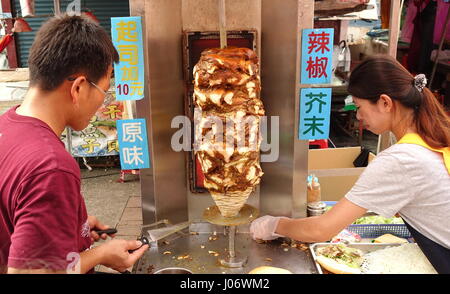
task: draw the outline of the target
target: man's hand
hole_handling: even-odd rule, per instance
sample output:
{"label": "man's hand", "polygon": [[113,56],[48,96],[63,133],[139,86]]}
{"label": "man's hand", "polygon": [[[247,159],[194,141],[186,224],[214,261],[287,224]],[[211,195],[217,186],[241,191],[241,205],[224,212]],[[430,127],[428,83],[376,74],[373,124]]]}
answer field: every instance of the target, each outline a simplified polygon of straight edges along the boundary
{"label": "man's hand", "polygon": [[[98,220],[95,216],[88,216],[88,221],[90,228],[91,232],[90,230],[91,240],[92,242],[97,241],[101,238],[101,239],[106,240],[107,236],[107,234],[102,234],[100,237],[95,230],[105,230],[110,228],[109,226],[105,225]],[[116,236],[114,235],[110,235],[112,238]]]}
{"label": "man's hand", "polygon": [[[111,240],[106,243],[98,247],[98,248],[102,250],[102,260],[101,264],[108,267],[121,272],[123,272],[135,264],[134,263],[145,253],[145,251],[149,249],[149,245],[146,244],[142,246],[142,241],[112,240]],[[131,253],[130,254],[129,250],[136,250]]]}
{"label": "man's hand", "polygon": [[251,237],[255,240],[259,239],[262,240],[273,240],[284,236],[275,233],[280,219],[286,217],[276,217],[267,215],[256,219],[251,223],[250,230]]}

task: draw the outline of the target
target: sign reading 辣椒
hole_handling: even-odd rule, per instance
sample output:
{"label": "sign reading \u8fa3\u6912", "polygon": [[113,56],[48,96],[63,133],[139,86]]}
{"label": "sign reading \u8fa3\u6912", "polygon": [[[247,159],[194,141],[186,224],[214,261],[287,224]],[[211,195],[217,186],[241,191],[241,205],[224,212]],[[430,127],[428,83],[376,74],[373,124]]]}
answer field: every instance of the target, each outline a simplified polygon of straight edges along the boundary
{"label": "sign reading \u8fa3\u6912", "polygon": [[302,49],[301,72],[301,84],[327,84],[331,82],[332,68],[333,41],[334,37],[334,29],[330,28],[324,29],[304,29],[302,33]]}

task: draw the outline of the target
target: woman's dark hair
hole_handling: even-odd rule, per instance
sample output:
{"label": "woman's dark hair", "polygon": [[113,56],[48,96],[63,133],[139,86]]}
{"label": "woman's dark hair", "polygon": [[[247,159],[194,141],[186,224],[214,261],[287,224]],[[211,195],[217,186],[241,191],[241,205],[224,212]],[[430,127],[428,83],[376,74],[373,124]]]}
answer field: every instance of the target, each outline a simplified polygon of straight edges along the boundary
{"label": "woman's dark hair", "polygon": [[104,29],[88,17],[84,16],[71,16],[64,14],[50,19],[40,28],[32,45],[28,61],[30,74],[30,86],[35,86],[47,91],[55,89],[67,78],[76,73],[82,73],[86,75],[89,80],[95,83],[101,78],[107,74],[108,67],[114,62],[117,63],[120,59],[117,51],[113,45],[110,37]]}
{"label": "woman's dark hair", "polygon": [[351,73],[348,88],[348,92],[355,97],[368,100],[375,104],[383,93],[391,98],[399,102],[406,107],[414,109],[415,116],[414,118],[417,130],[420,136],[432,147],[437,148],[450,147],[450,119],[431,91],[425,87],[420,92],[414,85],[414,76],[405,69],[398,61],[391,57],[386,55],[376,55],[368,58],[358,65]]}

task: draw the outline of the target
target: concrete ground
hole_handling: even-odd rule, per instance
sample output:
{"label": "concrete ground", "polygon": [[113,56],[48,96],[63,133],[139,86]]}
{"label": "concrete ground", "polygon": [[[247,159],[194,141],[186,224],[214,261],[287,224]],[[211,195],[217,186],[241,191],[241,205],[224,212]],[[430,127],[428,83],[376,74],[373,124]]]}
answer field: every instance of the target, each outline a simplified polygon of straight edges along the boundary
{"label": "concrete ground", "polygon": [[[124,183],[117,182],[120,176],[120,169],[101,169],[97,168],[90,171],[86,169],[81,169],[82,182],[81,187],[81,191],[86,203],[88,214],[96,216],[101,222],[112,227],[116,228],[118,232],[115,238],[130,240],[134,240],[140,235],[142,224],[142,216],[139,175],[126,174]],[[116,273],[117,272],[103,266],[97,266],[96,270],[101,272]]]}

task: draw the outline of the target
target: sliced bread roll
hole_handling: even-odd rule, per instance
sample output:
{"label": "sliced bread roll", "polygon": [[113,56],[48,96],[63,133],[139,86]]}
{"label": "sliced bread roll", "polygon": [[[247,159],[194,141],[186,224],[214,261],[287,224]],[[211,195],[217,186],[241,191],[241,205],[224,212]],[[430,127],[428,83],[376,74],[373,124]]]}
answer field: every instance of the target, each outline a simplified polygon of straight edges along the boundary
{"label": "sliced bread roll", "polygon": [[357,268],[354,268],[338,262],[333,259],[326,257],[322,255],[319,255],[316,259],[319,264],[325,269],[335,274],[361,274],[361,270]]}
{"label": "sliced bread roll", "polygon": [[282,268],[267,266],[260,266],[250,271],[249,274],[293,274],[290,271]]}
{"label": "sliced bread roll", "polygon": [[400,238],[391,234],[385,234],[381,236],[375,239],[374,238],[374,243],[400,243],[400,244],[404,243],[408,243],[408,241],[406,239],[402,238]]}

